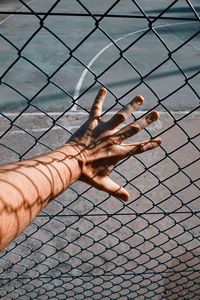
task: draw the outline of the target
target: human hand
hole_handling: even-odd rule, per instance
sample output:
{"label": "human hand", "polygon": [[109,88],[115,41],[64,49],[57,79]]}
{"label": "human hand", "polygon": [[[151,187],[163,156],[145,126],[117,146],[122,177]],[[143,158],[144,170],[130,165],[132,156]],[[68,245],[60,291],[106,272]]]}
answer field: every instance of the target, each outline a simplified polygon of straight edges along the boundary
{"label": "human hand", "polygon": [[81,171],[81,175],[79,179],[95,187],[121,199],[127,201],[130,197],[129,193],[122,187],[113,181],[109,176],[110,173],[116,164],[121,160],[127,157],[142,153],[155,148],[161,144],[160,138],[155,138],[150,140],[128,144],[123,144],[124,140],[128,139],[154,122],[159,119],[159,112],[151,112],[144,117],[121,128],[117,128],[120,125],[130,117],[132,113],[140,107],[144,102],[143,96],[136,96],[130,103],[125,106],[109,120],[105,122],[101,119],[102,112],[102,108],[107,92],[106,88],[101,88],[93,104],[89,115],[89,119],[73,134],[68,143],[68,144],[72,145],[77,154],[76,159],[78,160]]}

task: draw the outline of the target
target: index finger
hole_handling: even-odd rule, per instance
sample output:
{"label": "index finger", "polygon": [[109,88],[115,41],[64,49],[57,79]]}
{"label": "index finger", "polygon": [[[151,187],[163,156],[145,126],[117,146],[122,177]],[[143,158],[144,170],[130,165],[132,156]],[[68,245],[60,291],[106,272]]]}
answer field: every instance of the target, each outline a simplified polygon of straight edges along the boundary
{"label": "index finger", "polygon": [[91,118],[96,118],[101,116],[102,112],[102,108],[107,92],[107,90],[105,88],[101,88],[98,93],[93,104],[91,108],[90,115]]}
{"label": "index finger", "polygon": [[136,96],[131,102],[126,105],[117,113],[108,121],[106,123],[106,128],[107,130],[111,130],[115,128],[128,119],[134,111],[135,111],[144,103],[144,99],[143,97],[139,95],[140,96]]}

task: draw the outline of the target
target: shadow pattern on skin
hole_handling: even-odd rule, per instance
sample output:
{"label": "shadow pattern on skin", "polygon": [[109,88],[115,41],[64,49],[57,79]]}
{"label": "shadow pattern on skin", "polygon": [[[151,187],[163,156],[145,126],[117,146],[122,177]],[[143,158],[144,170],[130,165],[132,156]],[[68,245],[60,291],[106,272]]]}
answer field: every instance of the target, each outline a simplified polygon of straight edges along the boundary
{"label": "shadow pattern on skin", "polygon": [[102,108],[107,92],[103,87],[99,92],[92,106],[88,120],[74,133],[66,145],[52,152],[28,160],[6,165],[0,166],[0,249],[2,249],[26,228],[42,209],[54,198],[61,193],[75,181],[80,180],[125,201],[129,199],[129,193],[121,186],[112,180],[109,175],[112,170],[117,163],[124,158],[143,153],[159,146],[161,142],[160,138],[154,138],[150,140],[128,144],[123,144],[124,140],[128,139],[154,122],[158,120],[159,116],[158,112],[152,112],[140,119],[121,128],[117,127],[129,118],[131,114],[143,104],[144,100],[142,96],[137,96],[110,119],[106,122],[102,121]]}

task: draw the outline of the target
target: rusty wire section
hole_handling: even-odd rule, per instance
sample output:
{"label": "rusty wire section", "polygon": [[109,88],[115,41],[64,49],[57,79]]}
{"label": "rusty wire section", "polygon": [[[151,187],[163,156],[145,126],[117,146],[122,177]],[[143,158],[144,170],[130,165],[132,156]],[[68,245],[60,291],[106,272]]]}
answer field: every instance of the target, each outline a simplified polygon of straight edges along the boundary
{"label": "rusty wire section", "polygon": [[[37,27],[27,39],[23,46],[19,48],[12,40],[12,36],[0,35],[0,40],[8,45],[11,52],[15,53],[14,57],[0,75],[0,89],[5,88],[23,98],[25,105],[15,114],[10,114],[4,111],[0,112],[1,120],[1,131],[0,150],[7,154],[7,159],[23,159],[32,154],[38,146],[42,152],[50,149],[55,136],[52,132],[56,125],[62,136],[69,137],[72,131],[63,124],[63,118],[68,118],[68,112],[76,106],[79,112],[89,112],[81,98],[97,84],[105,86],[116,100],[108,110],[114,109],[116,105],[123,105],[123,99],[142,85],[155,99],[154,109],[163,111],[167,117],[167,123],[159,131],[160,138],[172,140],[169,147],[161,146],[154,161],[146,161],[141,157],[131,158],[120,163],[114,170],[114,176],[132,191],[133,197],[132,201],[125,205],[119,201],[85,186],[81,189],[79,184],[73,186],[40,214],[27,230],[0,254],[0,299],[153,299],[200,299],[200,235],[199,180],[197,176],[199,163],[198,132],[187,127],[187,122],[192,120],[199,108],[200,95],[193,80],[199,80],[200,71],[198,67],[188,75],[179,64],[176,58],[182,50],[199,37],[199,29],[172,50],[156,29],[155,23],[159,20],[170,18],[166,13],[180,1],[171,1],[157,16],[148,16],[139,1],[132,1],[133,6],[138,8],[138,15],[122,15],[112,12],[121,0],[115,1],[103,14],[93,14],[85,1],[75,1],[80,7],[81,13],[71,13],[74,19],[83,16],[92,19],[91,26],[86,35],[72,48],[51,29],[45,23],[53,15],[70,16],[70,12],[54,12],[61,0],[53,1],[49,10],[37,13],[27,2],[20,0],[27,10],[12,13],[20,18],[29,15],[37,20]],[[24,51],[41,30],[48,32],[65,48],[68,56],[50,75],[24,55]],[[106,66],[100,73],[95,74],[77,54],[78,49],[97,31],[101,32],[118,53],[118,58]],[[115,18],[115,22],[120,18],[132,18],[135,23],[139,17],[145,19],[148,26],[122,50],[101,25],[105,18]],[[144,40],[149,33],[162,44],[164,55],[160,63],[155,62],[155,67],[143,74],[128,57],[128,50]],[[76,98],[56,82],[55,77],[73,59],[89,72],[93,80]],[[32,97],[27,97],[21,88],[7,82],[6,77],[19,61],[29,64],[45,78],[45,82]],[[115,89],[105,84],[103,78],[120,61],[125,61],[137,74],[138,81],[120,97],[115,95]],[[168,62],[175,66],[182,78],[178,85],[162,98],[148,79]],[[53,115],[38,106],[34,100],[50,86],[60,90],[69,99],[68,104],[61,114]],[[191,98],[196,100],[193,109],[182,114],[173,114],[168,107],[169,99],[178,97],[179,91],[190,90]],[[47,124],[46,129],[36,134],[33,127],[37,125],[33,115],[22,117],[32,108]],[[193,17],[180,19],[200,22],[198,14],[190,1],[184,1],[185,5]],[[17,146],[13,147],[9,136],[13,130],[20,132],[22,137]],[[129,172],[132,165],[137,171]],[[146,135],[151,136],[151,132],[146,130]],[[144,179],[146,186],[140,184]],[[73,115],[69,121],[73,122]],[[180,20],[174,17],[170,19]],[[24,143],[24,148],[20,145]]]}

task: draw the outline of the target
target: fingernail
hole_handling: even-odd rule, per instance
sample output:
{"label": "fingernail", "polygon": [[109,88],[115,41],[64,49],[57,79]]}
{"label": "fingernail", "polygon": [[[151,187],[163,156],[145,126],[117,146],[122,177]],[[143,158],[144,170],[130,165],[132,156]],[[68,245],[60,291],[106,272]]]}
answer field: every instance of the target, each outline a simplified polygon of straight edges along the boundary
{"label": "fingernail", "polygon": [[101,94],[104,95],[107,93],[107,89],[103,88],[101,88]]}
{"label": "fingernail", "polygon": [[123,197],[123,201],[126,202],[128,202],[130,198],[130,196],[128,195],[124,195]]}
{"label": "fingernail", "polygon": [[159,145],[163,142],[162,141],[159,137],[155,139],[156,143]]}
{"label": "fingernail", "polygon": [[160,145],[162,142],[162,141],[159,137],[155,138],[154,138],[150,141],[155,142],[159,147]]}
{"label": "fingernail", "polygon": [[140,105],[141,105],[145,102],[144,98],[140,95],[138,95],[134,98],[134,102],[135,101]]}
{"label": "fingernail", "polygon": [[148,123],[151,123],[155,121],[159,118],[159,114],[156,112],[151,112],[150,114],[146,116],[146,119]]}
{"label": "fingernail", "polygon": [[114,196],[115,198],[121,201],[123,201],[123,203],[126,202],[128,202],[129,198],[130,197],[124,197],[120,196],[122,197],[116,196]]}

